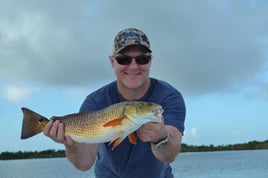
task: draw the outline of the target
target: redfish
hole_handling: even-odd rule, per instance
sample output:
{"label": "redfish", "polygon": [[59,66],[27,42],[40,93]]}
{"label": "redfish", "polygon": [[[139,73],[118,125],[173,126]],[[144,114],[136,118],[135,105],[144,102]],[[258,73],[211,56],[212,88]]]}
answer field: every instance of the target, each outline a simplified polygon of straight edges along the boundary
{"label": "redfish", "polygon": [[[129,140],[132,144],[136,144],[137,142],[134,132],[138,129],[144,124],[151,122],[161,122],[163,110],[161,106],[157,104],[148,102],[127,101],[112,105],[101,110],[97,111],[90,111],[72,114],[67,115],[59,117],[53,116],[50,120],[58,120],[65,125],[65,135],[69,135],[75,141],[81,143],[102,143],[109,142],[109,144],[113,144],[112,149],[116,148],[128,135]],[[21,139],[26,139],[31,137],[43,131],[45,126],[50,121],[47,118],[29,109],[22,107],[23,115],[23,121],[22,126]]]}

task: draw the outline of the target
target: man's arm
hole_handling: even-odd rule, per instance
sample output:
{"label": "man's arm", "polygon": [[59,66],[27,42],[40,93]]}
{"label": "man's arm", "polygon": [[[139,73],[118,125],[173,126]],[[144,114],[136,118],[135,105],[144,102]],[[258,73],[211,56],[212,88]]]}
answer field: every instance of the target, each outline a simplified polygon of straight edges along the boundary
{"label": "man's arm", "polygon": [[66,154],[67,158],[71,161],[76,168],[82,171],[85,171],[91,168],[93,165],[95,161],[98,150],[98,144],[91,144],[79,143],[75,142],[71,145],[65,145],[66,150]]}
{"label": "man's arm", "polygon": [[46,126],[44,130],[44,135],[45,135],[55,141],[55,142],[64,144],[66,149],[66,155],[69,160],[73,163],[76,168],[80,170],[85,171],[91,168],[93,165],[95,161],[98,150],[98,144],[90,144],[80,143],[74,142],[70,136],[64,134],[64,125],[58,121],[50,121]]}
{"label": "man's arm", "polygon": [[[151,142],[151,147],[152,151],[156,158],[163,162],[168,163],[169,163],[173,162],[180,151],[182,136],[182,135],[178,130],[178,129],[173,126],[168,125],[164,125],[163,121],[162,123],[149,123],[142,126],[137,132],[141,140],[145,142]],[[169,133],[169,138],[167,144],[161,148],[157,148],[154,143],[158,142],[166,138]]]}
{"label": "man's arm", "polygon": [[[167,144],[161,148],[157,148],[154,143],[151,143],[151,147],[152,151],[156,158],[163,162],[169,163],[173,162],[178,154],[179,154],[181,145],[182,135],[175,127],[171,126],[165,126],[169,134],[169,138]],[[161,138],[165,138],[167,137],[163,137]]]}

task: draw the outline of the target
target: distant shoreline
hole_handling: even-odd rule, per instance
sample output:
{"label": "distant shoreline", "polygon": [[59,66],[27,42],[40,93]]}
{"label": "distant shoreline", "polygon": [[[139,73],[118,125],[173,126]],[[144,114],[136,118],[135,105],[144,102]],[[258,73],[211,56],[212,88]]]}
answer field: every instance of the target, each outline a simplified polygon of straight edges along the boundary
{"label": "distant shoreline", "polygon": [[268,140],[264,140],[266,141],[251,141],[246,143],[236,144],[220,145],[216,146],[212,145],[212,144],[208,146],[206,145],[197,146],[193,145],[189,145],[182,143],[181,148],[181,152],[196,152],[213,151],[224,151],[241,150],[254,150],[267,149],[268,151]]}
{"label": "distant shoreline", "polygon": [[[246,143],[238,144],[221,145],[217,146],[212,145],[212,144],[208,146],[204,145],[199,146],[189,145],[182,143],[181,148],[181,152],[196,152],[217,151],[222,151],[243,150],[259,150],[264,149],[268,150],[268,140],[260,142],[261,141],[251,141]],[[65,157],[65,150],[58,150],[48,149],[50,150],[38,151],[28,151],[8,152],[8,151],[0,153],[0,160],[6,160],[25,159],[46,158],[56,158]]]}

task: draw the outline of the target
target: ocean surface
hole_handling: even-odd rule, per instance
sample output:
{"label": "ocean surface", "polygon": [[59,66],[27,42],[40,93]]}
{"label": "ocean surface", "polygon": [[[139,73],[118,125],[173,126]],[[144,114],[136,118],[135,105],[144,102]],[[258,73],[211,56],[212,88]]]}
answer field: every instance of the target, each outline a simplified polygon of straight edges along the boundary
{"label": "ocean surface", "polygon": [[[253,150],[251,151],[233,151],[209,152],[181,153],[172,164],[172,166],[175,178],[268,178],[268,150]],[[49,177],[58,178],[94,178],[94,173],[93,169],[83,172],[76,170],[70,162],[65,158],[52,158],[48,159],[38,159],[16,160],[12,160],[0,161],[0,178],[45,178]]]}

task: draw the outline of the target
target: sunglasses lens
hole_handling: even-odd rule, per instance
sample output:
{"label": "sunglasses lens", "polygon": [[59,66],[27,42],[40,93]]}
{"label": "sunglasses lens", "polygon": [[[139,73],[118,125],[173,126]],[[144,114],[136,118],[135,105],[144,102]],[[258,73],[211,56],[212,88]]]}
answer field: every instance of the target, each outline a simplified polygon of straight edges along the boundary
{"label": "sunglasses lens", "polygon": [[116,60],[118,64],[123,65],[129,65],[131,63],[132,59],[132,58],[133,57],[129,56],[123,55],[125,56],[119,56],[115,57]]}
{"label": "sunglasses lens", "polygon": [[149,55],[142,55],[134,57],[133,57],[126,55],[118,55],[120,56],[116,56],[115,58],[118,64],[123,65],[128,65],[132,62],[132,58],[134,58],[136,63],[140,65],[143,65],[148,64],[151,59],[151,56]]}
{"label": "sunglasses lens", "polygon": [[146,55],[143,55],[135,57],[135,60],[137,64],[142,65],[148,64],[151,58],[150,56]]}

